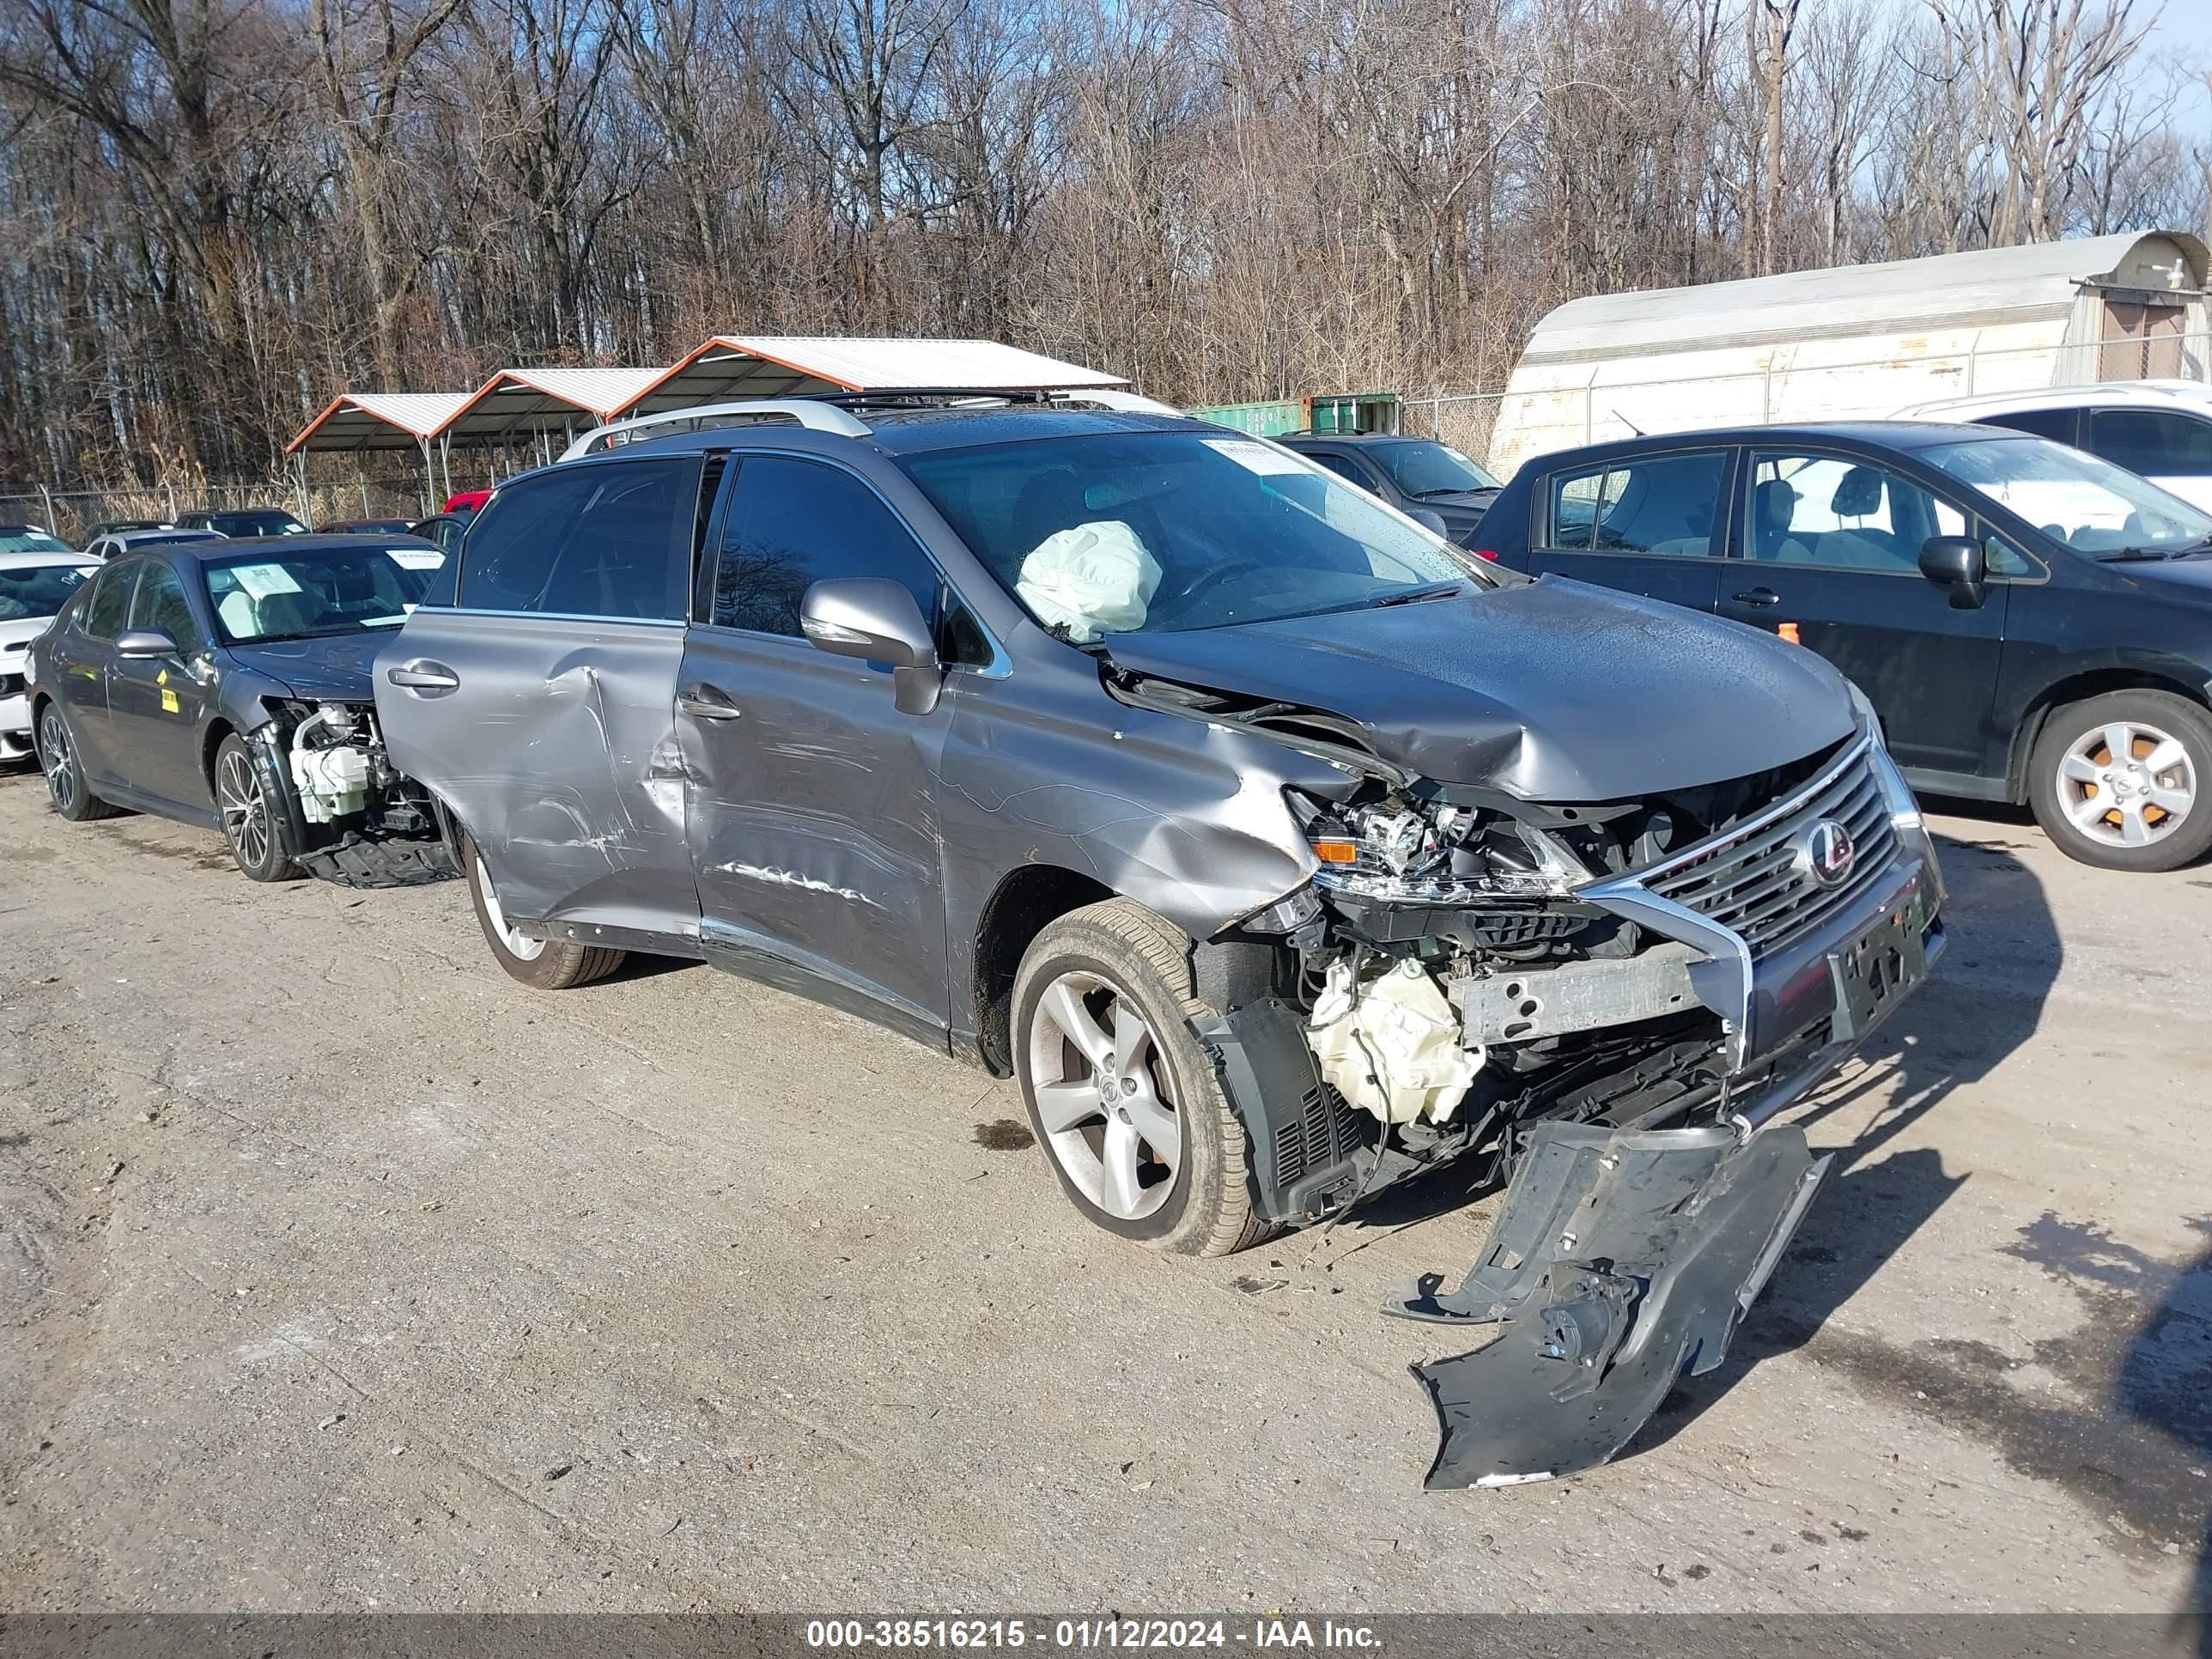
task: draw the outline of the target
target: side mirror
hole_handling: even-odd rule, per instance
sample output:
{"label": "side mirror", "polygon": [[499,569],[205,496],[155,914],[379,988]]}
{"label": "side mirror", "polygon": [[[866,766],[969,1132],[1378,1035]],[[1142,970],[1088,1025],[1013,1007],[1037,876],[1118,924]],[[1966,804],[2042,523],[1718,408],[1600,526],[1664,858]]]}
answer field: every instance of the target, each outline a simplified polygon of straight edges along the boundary
{"label": "side mirror", "polygon": [[801,630],[815,647],[834,654],[891,665],[894,671],[895,705],[902,714],[927,714],[934,708],[943,681],[933,637],[912,593],[901,583],[884,578],[846,578],[815,582],[807,588],[800,605]]}
{"label": "side mirror", "polygon": [[1447,540],[1450,539],[1449,532],[1443,516],[1432,509],[1416,506],[1403,509],[1407,516]]}
{"label": "side mirror", "polygon": [[179,647],[169,632],[161,629],[126,629],[115,641],[118,657],[126,659],[154,659],[179,655]]}
{"label": "side mirror", "polygon": [[1988,553],[1982,541],[1966,537],[1935,536],[1924,541],[1918,557],[1918,566],[1928,580],[1948,588],[1951,607],[1967,611],[1978,608],[1984,603]]}

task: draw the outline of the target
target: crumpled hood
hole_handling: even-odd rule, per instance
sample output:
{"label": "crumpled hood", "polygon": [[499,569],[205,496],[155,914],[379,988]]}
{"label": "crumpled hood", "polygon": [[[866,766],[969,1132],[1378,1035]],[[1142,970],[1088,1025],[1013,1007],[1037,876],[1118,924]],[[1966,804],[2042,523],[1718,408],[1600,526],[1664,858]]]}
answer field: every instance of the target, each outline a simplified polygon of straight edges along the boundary
{"label": "crumpled hood", "polygon": [[1849,735],[1856,722],[1845,681],[1820,657],[1743,626],[1661,603],[1548,576],[1539,581],[1424,602],[1195,631],[1109,635],[1108,655],[1121,668],[1205,688],[1324,710],[1361,724],[1370,746],[1386,760],[1438,782],[1495,787],[1533,801],[1600,801],[1674,791],[1744,775],[1796,761]]}
{"label": "crumpled hood", "polygon": [[377,652],[395,635],[397,629],[384,629],[320,638],[228,647],[229,656],[240,666],[281,682],[300,697],[316,700],[373,702],[372,665]]}

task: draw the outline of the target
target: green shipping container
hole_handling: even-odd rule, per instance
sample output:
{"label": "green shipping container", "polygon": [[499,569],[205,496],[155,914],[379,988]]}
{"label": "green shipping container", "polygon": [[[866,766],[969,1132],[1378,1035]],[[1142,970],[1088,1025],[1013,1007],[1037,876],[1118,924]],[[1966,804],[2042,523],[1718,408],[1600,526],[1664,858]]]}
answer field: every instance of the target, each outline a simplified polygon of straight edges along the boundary
{"label": "green shipping container", "polygon": [[1193,409],[1192,415],[1258,436],[1270,437],[1310,430],[1318,433],[1395,433],[1400,429],[1400,401],[1397,394],[1376,392],[1340,394],[1318,394],[1304,398],[1263,401]]}

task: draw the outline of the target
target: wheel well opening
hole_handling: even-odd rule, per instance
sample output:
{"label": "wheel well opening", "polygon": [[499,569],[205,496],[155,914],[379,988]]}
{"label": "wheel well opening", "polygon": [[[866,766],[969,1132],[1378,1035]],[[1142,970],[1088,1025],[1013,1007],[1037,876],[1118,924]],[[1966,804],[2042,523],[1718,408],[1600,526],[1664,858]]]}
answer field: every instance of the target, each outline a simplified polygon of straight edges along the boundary
{"label": "wheel well opening", "polygon": [[2049,716],[2054,709],[2110,692],[2136,690],[2170,693],[2203,708],[2207,705],[2203,689],[2178,679],[2137,669],[2115,668],[2083,672],[2045,690],[2030,705],[2014,733],[2008,774],[2008,799],[2015,805],[2028,801],[2028,763]]}
{"label": "wheel well opening", "polygon": [[234,733],[234,728],[227,720],[219,717],[210,721],[203,738],[200,757],[200,772],[212,795],[215,789],[215,767],[217,752],[223,739]]}
{"label": "wheel well opening", "polygon": [[1011,1036],[1012,991],[1022,956],[1044,927],[1070,911],[1115,896],[1112,890],[1091,877],[1056,866],[1029,866],[1007,874],[984,906],[979,921],[972,977],[975,1027],[984,1063],[994,1076],[1009,1076],[1012,1067]]}

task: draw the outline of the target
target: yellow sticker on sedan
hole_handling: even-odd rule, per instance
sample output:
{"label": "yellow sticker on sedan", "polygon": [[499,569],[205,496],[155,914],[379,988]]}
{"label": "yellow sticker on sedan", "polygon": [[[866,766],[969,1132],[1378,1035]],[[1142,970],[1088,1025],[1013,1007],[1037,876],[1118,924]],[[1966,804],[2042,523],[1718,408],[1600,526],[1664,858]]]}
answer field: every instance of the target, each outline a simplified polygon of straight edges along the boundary
{"label": "yellow sticker on sedan", "polygon": [[163,688],[161,693],[161,706],[164,712],[174,714],[181,712],[178,693]]}

